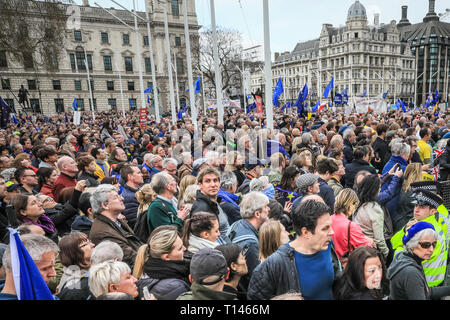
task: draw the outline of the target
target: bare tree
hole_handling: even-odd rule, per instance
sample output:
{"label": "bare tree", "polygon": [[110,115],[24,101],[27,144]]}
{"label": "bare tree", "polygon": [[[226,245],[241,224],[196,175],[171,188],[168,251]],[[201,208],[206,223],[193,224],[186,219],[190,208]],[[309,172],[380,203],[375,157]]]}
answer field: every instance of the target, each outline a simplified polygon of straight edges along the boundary
{"label": "bare tree", "polygon": [[25,68],[43,68],[47,70],[53,70],[58,68],[58,61],[65,48],[65,30],[67,18],[66,9],[66,5],[60,1],[52,0],[0,0],[0,17],[2,24],[0,31],[0,49],[7,51],[13,61],[24,65]]}

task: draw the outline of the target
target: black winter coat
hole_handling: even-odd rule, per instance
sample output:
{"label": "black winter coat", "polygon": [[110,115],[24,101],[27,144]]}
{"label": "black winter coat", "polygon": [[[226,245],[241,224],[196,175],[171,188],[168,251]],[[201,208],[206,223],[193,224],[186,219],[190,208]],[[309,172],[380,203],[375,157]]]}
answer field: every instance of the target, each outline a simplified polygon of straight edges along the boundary
{"label": "black winter coat", "polygon": [[369,165],[369,163],[361,159],[356,159],[358,160],[353,160],[353,162],[346,165],[345,168],[345,188],[353,188],[354,182],[355,177],[358,172],[364,170],[369,172],[372,174],[377,174],[377,172],[375,168]]}
{"label": "black winter coat", "polygon": [[387,142],[379,137],[378,136],[372,145],[373,150],[374,148],[375,158],[380,158],[381,162],[378,162],[372,161],[373,166],[380,172],[382,171],[385,165],[389,160],[391,156],[389,145],[388,146]]}
{"label": "black winter coat", "polygon": [[344,139],[344,147],[343,151],[347,164],[350,164],[354,159],[353,151],[353,147],[350,142],[346,139]]}
{"label": "black winter coat", "polygon": [[53,222],[57,231],[57,235],[61,237],[71,232],[71,225],[78,214],[78,204],[81,192],[77,190],[74,190],[70,201],[63,204],[57,204],[54,209],[45,209],[45,213]]}

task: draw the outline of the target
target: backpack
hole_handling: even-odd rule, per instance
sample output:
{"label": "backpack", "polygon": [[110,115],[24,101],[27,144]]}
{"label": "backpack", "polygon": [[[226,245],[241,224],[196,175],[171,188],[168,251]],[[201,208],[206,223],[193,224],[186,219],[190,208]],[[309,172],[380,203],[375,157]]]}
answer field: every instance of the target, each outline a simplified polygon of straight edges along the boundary
{"label": "backpack", "polygon": [[148,210],[144,210],[141,214],[138,215],[133,231],[136,236],[140,240],[144,243],[146,243],[150,235],[150,232],[148,227],[147,218]]}

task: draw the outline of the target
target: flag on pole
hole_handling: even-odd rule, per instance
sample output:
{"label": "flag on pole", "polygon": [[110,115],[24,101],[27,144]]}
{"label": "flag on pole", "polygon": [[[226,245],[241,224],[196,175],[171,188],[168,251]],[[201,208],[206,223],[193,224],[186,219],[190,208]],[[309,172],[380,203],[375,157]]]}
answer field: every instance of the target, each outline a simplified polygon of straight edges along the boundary
{"label": "flag on pole", "polygon": [[296,101],[293,105],[293,106],[298,107],[305,101],[308,94],[308,88],[306,83],[305,85],[301,91],[299,93],[298,97]]}
{"label": "flag on pole", "polygon": [[434,94],[432,99],[431,106],[435,106],[439,101],[439,94],[438,89],[436,89],[435,94]]}
{"label": "flag on pole", "polygon": [[334,99],[334,103],[337,104],[341,104],[343,102],[343,98],[341,94],[337,93],[336,94]]}
{"label": "flag on pole", "polygon": [[16,117],[15,113],[11,113],[11,118],[15,125],[18,125],[19,123],[19,122]]}
{"label": "flag on pole", "polygon": [[445,149],[443,148],[438,148],[434,150],[433,153],[434,159],[436,159],[440,157],[445,151]]}
{"label": "flag on pole", "polygon": [[326,99],[328,96],[330,91],[332,90],[334,81],[334,77],[333,76],[331,80],[325,89],[324,92],[323,97]]}
{"label": "flag on pole", "polygon": [[144,89],[144,93],[151,93],[153,88],[152,84],[150,87],[148,87],[145,91]]}
{"label": "flag on pole", "polygon": [[318,107],[318,112],[320,113],[327,104],[327,102],[325,102]]}
{"label": "flag on pole", "polygon": [[78,106],[76,98],[74,98],[72,106],[72,108],[74,111],[78,111]]}
{"label": "flag on pole", "polygon": [[363,95],[360,97],[363,98],[366,96],[367,90],[368,89],[365,89]]}
{"label": "flag on pole", "polygon": [[195,83],[195,92],[194,92],[195,94],[200,93],[201,89],[201,82],[200,77],[198,77]]}
{"label": "flag on pole", "polygon": [[301,102],[299,106],[297,106],[297,112],[299,117],[302,117],[303,114],[305,109],[305,105],[302,103]]}
{"label": "flag on pole", "polygon": [[147,94],[147,103],[150,104],[151,104],[150,98]]}
{"label": "flag on pole", "polygon": [[279,98],[283,92],[284,91],[281,77],[280,77],[274,90],[273,95],[273,105],[277,107],[279,106]]}
{"label": "flag on pole", "polygon": [[348,103],[348,101],[347,88],[343,90],[342,94],[343,100],[342,98],[342,103],[347,105]]}
{"label": "flag on pole", "polygon": [[319,102],[318,100],[316,104],[312,109],[312,111],[313,113],[317,111],[320,104],[320,99]]}
{"label": "flag on pole", "polygon": [[383,94],[382,98],[385,99],[386,99],[389,93],[389,90],[388,90],[384,93]]}
{"label": "flag on pole", "polygon": [[16,230],[9,228],[10,236],[11,264],[16,293],[19,300],[54,300],[54,299],[38,268],[23,244]]}

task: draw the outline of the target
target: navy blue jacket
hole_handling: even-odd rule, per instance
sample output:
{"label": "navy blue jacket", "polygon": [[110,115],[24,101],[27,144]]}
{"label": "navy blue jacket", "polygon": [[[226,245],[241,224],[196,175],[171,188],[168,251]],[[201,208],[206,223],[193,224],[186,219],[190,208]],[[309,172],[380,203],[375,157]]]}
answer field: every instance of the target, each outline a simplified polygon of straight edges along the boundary
{"label": "navy blue jacket", "polygon": [[346,162],[349,163],[353,162],[354,157],[353,152],[353,147],[350,142],[346,139],[344,139],[344,147],[343,151],[345,158]]}
{"label": "navy blue jacket", "polygon": [[318,181],[319,183],[320,190],[318,195],[322,197],[322,198],[325,202],[330,208],[331,209],[330,214],[334,213],[335,196],[334,195],[333,189],[328,185],[326,181],[319,177]]}
{"label": "navy blue jacket", "polygon": [[133,229],[136,222],[139,203],[136,198],[135,194],[138,190],[131,187],[126,184],[123,185],[123,190],[122,194],[121,194],[124,199],[125,210],[121,213],[126,217],[127,221],[127,224]]}

